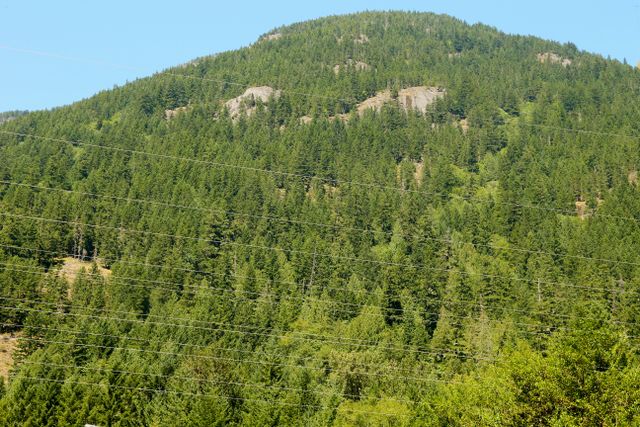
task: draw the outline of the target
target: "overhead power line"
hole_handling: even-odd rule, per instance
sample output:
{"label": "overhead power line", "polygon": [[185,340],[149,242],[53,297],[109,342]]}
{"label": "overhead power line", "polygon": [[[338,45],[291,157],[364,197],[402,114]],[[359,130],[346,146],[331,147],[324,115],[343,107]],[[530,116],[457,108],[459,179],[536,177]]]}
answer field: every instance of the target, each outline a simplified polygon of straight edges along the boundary
{"label": "overhead power line", "polygon": [[311,392],[312,394],[330,396],[339,396],[357,400],[365,397],[371,400],[377,401],[381,400],[412,404],[417,404],[418,402],[414,400],[397,398],[384,396],[379,398],[345,393],[337,390],[330,391],[314,389],[310,390],[306,388],[273,385],[250,382],[244,382],[228,380],[219,380],[180,375],[181,374],[169,375],[148,372],[132,371],[126,370],[87,366],[82,366],[49,362],[31,361],[24,361],[23,365],[38,366],[53,368],[68,369],[76,371],[85,371],[107,373],[146,378],[144,377],[164,379],[165,381],[170,380],[185,381],[199,384],[226,385],[239,386],[245,388],[255,388],[260,390],[280,392],[289,392],[306,393]]}
{"label": "overhead power line", "polygon": [[[93,382],[82,381],[67,379],[62,380],[42,377],[24,376],[18,380],[41,382],[45,383],[72,384],[96,387],[102,389],[106,388],[111,389],[120,389],[132,391],[149,392],[163,394],[193,397],[218,400],[226,400],[242,402],[253,402],[276,406],[293,407],[319,410],[332,409],[332,406],[327,406],[284,402],[280,400],[272,400],[242,397],[216,394],[189,392],[176,390],[126,386]],[[354,408],[341,408],[347,412],[359,413],[370,415],[377,415],[391,417],[398,417],[405,418],[410,416],[405,413],[393,413],[361,410]]]}
{"label": "overhead power line", "polygon": [[[234,300],[241,300],[255,303],[257,298],[272,298],[278,301],[284,300],[289,301],[312,302],[323,304],[343,306],[346,308],[335,308],[331,311],[355,316],[376,317],[386,317],[385,311],[399,313],[390,315],[396,317],[406,314],[418,314],[423,316],[440,315],[441,312],[429,312],[424,309],[388,307],[365,303],[354,303],[313,297],[308,295],[292,296],[259,291],[250,291],[226,287],[187,285],[180,283],[130,277],[109,274],[109,280],[129,281],[150,283],[147,285],[136,283],[127,283],[126,286],[151,290],[174,292],[184,289],[196,292],[203,290],[209,292],[213,295],[217,292],[230,294]],[[466,300],[446,298],[442,301],[442,308],[452,305],[457,306],[469,305],[469,307],[480,307],[503,313],[514,313],[528,315],[538,315],[555,318],[572,319],[571,315],[543,311],[534,309],[528,310],[512,308],[503,306],[497,307],[474,300]],[[0,263],[4,267],[13,271],[44,275],[50,274],[52,270],[48,271],[43,267],[30,266],[23,264]],[[638,322],[615,320],[608,320],[608,323],[616,325],[640,325]],[[630,294],[637,295],[640,291],[625,289],[610,291],[620,294]],[[446,312],[447,316],[463,319],[476,319],[472,316],[464,316]],[[553,295],[553,301],[560,300],[574,299],[574,296],[561,296]],[[104,278],[101,273],[84,272],[87,277]],[[558,325],[539,324],[540,328],[556,329]],[[586,316],[582,319],[602,321],[602,318]],[[368,308],[380,310],[380,312],[367,312]],[[158,284],[173,285],[173,287],[156,286]],[[237,295],[239,294],[254,296],[253,297]],[[282,283],[277,280],[270,283]],[[58,271],[64,274],[64,269]],[[366,293],[373,296],[373,292]],[[453,322],[461,325],[463,323]]]}
{"label": "overhead power line", "polygon": [[[147,204],[169,208],[199,211],[213,213],[220,213],[233,216],[238,216],[291,224],[333,229],[342,229],[350,231],[373,234],[383,234],[391,237],[394,233],[390,231],[368,229],[315,222],[298,220],[272,215],[259,215],[229,210],[223,210],[168,203],[162,201],[106,195],[97,193],[87,192],[20,183],[4,180],[0,180],[0,184],[40,190],[60,192],[67,194],[76,194],[91,197],[134,203]],[[579,255],[566,254],[555,252],[523,248],[512,245],[505,246],[490,244],[477,243],[419,235],[402,235],[406,238],[412,238],[418,241],[434,241],[447,244],[463,244],[475,247],[484,247],[506,252],[518,252],[532,254],[547,255],[558,258],[567,258],[607,263],[618,265],[629,265],[640,266],[640,262],[635,262]]]}
{"label": "overhead power line", "polygon": [[[181,239],[189,241],[196,241],[216,244],[221,246],[226,245],[262,250],[269,250],[278,252],[313,256],[313,252],[307,251],[254,244],[225,241],[221,240],[179,235],[126,228],[64,220],[5,212],[0,212],[0,214],[7,217],[37,221],[78,226],[116,231],[120,233],[127,232],[153,236],[162,238]],[[464,276],[472,276],[490,279],[501,279],[529,283],[533,282],[548,285],[558,285],[563,282],[548,281],[537,278],[527,278],[474,272],[451,268],[433,267],[427,265],[376,260],[372,259],[321,253],[315,253],[320,257],[353,262],[359,262],[376,265],[401,267],[460,274]],[[581,287],[581,285],[574,285],[564,284],[563,286],[587,289],[611,291],[611,289],[603,288]]]}
{"label": "overhead power line", "polygon": [[[405,189],[401,187],[336,179],[304,174],[247,166],[180,156],[170,155],[103,145],[59,138],[47,137],[29,133],[0,130],[0,134],[60,142],[73,145],[127,153],[135,155],[143,155],[162,159],[188,162],[215,167],[221,167],[268,174],[290,178],[301,179],[341,185],[383,190],[384,191],[396,191],[402,193],[411,193],[429,196],[448,197],[461,200],[470,200],[487,201],[476,196],[462,196],[452,193],[443,193],[412,189]],[[575,215],[575,210],[557,208],[539,205],[501,201],[495,201],[496,204],[519,208]],[[596,213],[596,215],[605,218],[618,219],[639,222],[637,218]]]}

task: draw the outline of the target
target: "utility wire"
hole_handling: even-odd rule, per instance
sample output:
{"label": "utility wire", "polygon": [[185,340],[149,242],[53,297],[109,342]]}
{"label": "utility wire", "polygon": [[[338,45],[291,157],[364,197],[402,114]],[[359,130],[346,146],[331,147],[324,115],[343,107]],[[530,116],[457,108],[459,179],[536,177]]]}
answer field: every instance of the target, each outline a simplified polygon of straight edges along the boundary
{"label": "utility wire", "polygon": [[[176,346],[182,348],[188,348],[209,351],[213,350],[228,353],[250,354],[251,355],[269,359],[277,358],[280,359],[294,359],[299,362],[317,362],[320,364],[326,363],[327,359],[310,356],[298,357],[294,354],[288,354],[268,352],[257,350],[250,350],[238,348],[222,347],[210,345],[195,344],[163,340],[161,343],[163,347],[171,347]],[[119,340],[133,341],[148,345],[151,339],[147,339],[134,337],[130,334],[122,335],[99,333],[94,333],[86,331],[57,328],[50,326],[37,326],[33,325],[7,322],[2,322],[0,326],[16,328],[20,328],[24,331],[34,330],[47,331],[85,336],[90,336],[108,338],[115,338]],[[405,368],[398,366],[382,366],[378,363],[356,362],[349,362],[350,367],[382,369],[386,371],[415,373],[417,367]],[[414,380],[423,379],[405,375],[401,378]],[[381,374],[370,373],[369,376],[378,377],[385,377]],[[434,373],[441,374],[445,373],[434,369]],[[348,372],[337,370],[331,370],[335,372]],[[41,338],[33,338],[33,340],[37,340]],[[188,355],[188,353],[183,353],[183,355]],[[448,353],[443,354],[445,357]]]}
{"label": "utility wire", "polygon": [[[216,394],[188,392],[176,390],[125,386],[91,382],[71,380],[67,379],[63,380],[40,377],[26,376],[19,378],[20,380],[63,384],[72,384],[90,386],[95,386],[99,388],[122,389],[132,391],[149,392],[161,394],[175,395],[222,400],[229,400],[243,402],[252,402],[261,403],[269,405],[313,409],[319,410],[332,409],[332,406],[313,405],[309,404],[282,402],[284,401],[240,397]],[[369,411],[347,407],[340,409],[349,412],[371,415],[378,415],[392,417],[409,417],[410,415],[403,413],[393,413]]]}
{"label": "utility wire", "polygon": [[376,398],[367,396],[363,396],[335,391],[313,390],[297,387],[280,386],[250,382],[251,383],[226,380],[226,381],[178,375],[170,375],[114,369],[53,363],[49,362],[25,361],[23,365],[41,366],[64,369],[89,371],[107,373],[137,377],[146,377],[157,378],[165,380],[171,380],[186,381],[200,384],[225,385],[232,385],[247,388],[254,388],[279,392],[290,392],[305,393],[310,392],[314,394],[329,396],[339,396],[357,400],[362,398],[377,401],[381,400],[412,404],[417,404],[417,401],[409,399],[402,399],[390,397],[380,397]]}
{"label": "utility wire", "polygon": [[[126,228],[86,223],[75,221],[62,220],[28,215],[14,214],[7,212],[0,212],[0,214],[9,217],[44,222],[63,224],[116,231],[120,233],[125,232],[135,233],[165,238],[180,239],[210,243],[221,245],[235,246],[247,248],[313,256],[313,252],[269,246],[254,244],[225,241],[221,240],[179,235]],[[428,265],[375,260],[375,259],[345,256],[322,253],[316,253],[320,257],[353,262],[359,262],[376,265],[401,267],[443,272],[444,273],[456,273],[465,276],[475,276],[490,279],[504,279],[510,281],[515,281],[528,283],[533,282],[549,285],[559,285],[559,282],[554,282],[545,280],[489,274],[450,268],[432,267]],[[601,288],[600,290],[609,291],[611,289]],[[587,289],[595,289],[597,288],[585,287]],[[577,287],[581,285],[569,285],[575,287]]]}
{"label": "utility wire", "polygon": [[[62,192],[68,194],[75,194],[98,198],[136,203],[150,204],[170,208],[221,213],[233,216],[239,216],[292,224],[326,228],[339,229],[374,234],[383,234],[391,237],[394,233],[389,231],[368,229],[330,224],[289,219],[281,216],[248,214],[243,212],[196,207],[162,202],[163,201],[114,196],[95,193],[71,190],[19,183],[0,179],[0,184],[23,187],[40,190]],[[509,244],[508,247],[498,245],[477,243],[419,235],[402,235],[406,238],[411,238],[418,242],[423,241],[434,241],[449,244],[457,243],[474,247],[484,247],[507,252],[518,252],[532,254],[547,255],[558,258],[567,258],[608,263],[616,265],[629,265],[640,266],[640,262],[634,262],[579,255],[564,254],[556,252],[522,248]]]}
{"label": "utility wire", "polygon": [[[327,366],[310,366],[280,362],[268,361],[264,359],[257,360],[244,358],[234,358],[202,354],[197,354],[179,353],[161,350],[153,350],[146,348],[142,348],[123,346],[112,346],[82,343],[75,341],[67,341],[51,340],[39,338],[21,337],[16,337],[17,340],[31,342],[35,344],[56,344],[71,347],[87,348],[114,351],[124,351],[134,353],[139,353],[188,358],[200,360],[210,360],[235,363],[249,365],[254,365],[314,371],[327,371]],[[408,380],[419,382],[449,382],[439,378],[420,377],[412,376],[405,376],[390,372],[385,374],[369,372],[365,370],[356,372],[360,375],[386,379],[390,378]],[[331,369],[331,372],[350,374],[355,373],[351,367],[346,369]],[[224,350],[211,347],[210,350]],[[293,355],[282,355],[285,357],[290,357]]]}
{"label": "utility wire", "polygon": [[[349,346],[356,348],[365,348],[423,355],[440,356],[444,352],[426,350],[405,345],[386,345],[374,340],[364,340],[353,338],[343,338],[333,335],[327,335],[262,328],[251,325],[242,325],[219,322],[201,322],[213,325],[217,325],[218,327],[172,323],[138,318],[139,313],[128,313],[136,318],[126,318],[107,316],[103,316],[81,313],[64,312],[57,310],[44,310],[27,307],[17,307],[2,305],[0,308],[5,310],[33,312],[62,316],[66,316],[109,321],[177,328],[183,328],[240,335],[246,335],[269,338],[284,339],[293,339],[298,341]],[[29,301],[33,303],[48,304],[41,301],[4,297],[0,297],[1,300]],[[472,357],[457,353],[445,353],[456,357],[465,359]],[[127,313],[114,310],[103,310],[97,310],[106,313]],[[246,328],[255,330],[243,330],[239,328]],[[165,315],[164,319],[172,319]],[[195,323],[198,321],[186,320]],[[266,329],[270,332],[262,332]]]}
{"label": "utility wire", "polygon": [[[336,312],[352,315],[356,317],[364,316],[368,317],[385,318],[384,311],[395,311],[400,313],[394,316],[400,317],[405,314],[415,313],[424,316],[442,315],[442,311],[435,311],[431,312],[424,309],[386,307],[373,304],[358,304],[312,297],[303,295],[299,296],[281,295],[271,293],[255,292],[226,288],[193,285],[184,287],[209,291],[213,296],[217,291],[230,294],[234,300],[239,300],[256,303],[256,298],[263,297],[272,297],[274,301],[283,300],[306,302],[316,302],[331,305],[344,305],[355,308],[337,308]],[[485,306],[501,313],[515,313],[527,315],[538,315],[556,318],[572,319],[571,316],[560,313],[546,313],[542,311],[518,309],[503,307]],[[0,263],[12,271],[22,272],[46,276],[50,274],[41,267],[32,267],[18,264]],[[447,299],[442,302],[441,308],[451,305],[465,307],[465,303],[470,308],[475,306],[486,307],[475,300]],[[170,292],[175,292],[177,288],[169,288],[158,286],[143,285],[136,283],[127,283],[126,287],[137,287],[150,290],[158,290]],[[165,282],[109,275],[109,279],[132,280],[140,280],[146,282],[171,284],[171,282]],[[446,316],[466,320],[477,320],[473,315],[461,315],[453,313],[446,313]],[[605,320],[609,323],[616,325],[640,325],[638,322],[614,320]],[[535,326],[552,330],[558,329],[558,325],[541,324]],[[85,272],[87,276],[98,278],[105,278],[99,273],[94,274]],[[601,321],[604,319],[586,316],[581,319]],[[239,296],[238,293],[254,295],[255,298]],[[362,311],[369,308],[380,310],[380,312],[374,312]],[[185,286],[179,283],[172,282],[177,286]],[[501,319],[490,319],[497,322]],[[463,323],[456,322],[455,324],[463,325]],[[58,271],[64,274],[64,269]],[[534,326],[531,324],[523,324],[527,326]],[[573,298],[568,296],[563,299]]]}
{"label": "utility wire", "polygon": [[[95,259],[84,256],[83,260],[98,261],[109,261],[116,263],[127,265],[138,266],[145,268],[155,268],[159,270],[169,269],[170,270],[207,276],[230,277],[261,281],[268,284],[277,284],[292,285],[298,287],[302,286],[299,282],[282,280],[272,280],[272,279],[241,275],[234,273],[220,273],[203,270],[155,264],[145,263],[119,259],[112,259],[99,257]],[[614,289],[609,288],[575,285],[562,282],[555,282],[543,281],[538,278],[523,279],[522,281],[533,282],[537,285],[542,284],[601,292],[610,292]],[[1,248],[13,249],[18,251],[22,250],[32,252],[44,253],[59,256],[76,258],[77,255],[61,251],[51,251],[14,245],[0,244]],[[630,289],[620,291],[614,290],[620,294],[634,294],[640,292]],[[334,287],[326,286],[322,288],[334,291],[344,291],[345,287]],[[376,285],[378,282],[363,278],[358,278],[365,283]],[[447,269],[448,272],[465,274],[466,273],[455,269]],[[154,283],[161,283],[183,286],[174,282],[165,282],[151,281]],[[351,305],[355,305],[353,303],[339,302],[340,304]],[[510,279],[503,276],[498,276],[498,278]],[[143,279],[125,278],[133,280],[141,280]],[[261,292],[256,295],[264,295]],[[392,307],[387,310],[394,310]]]}
{"label": "utility wire", "polygon": [[[429,196],[449,197],[466,201],[470,200],[487,201],[475,196],[462,196],[452,193],[442,193],[411,189],[404,189],[396,186],[392,186],[354,181],[340,180],[312,175],[302,174],[233,164],[157,153],[96,144],[59,138],[47,137],[29,133],[0,130],[0,134],[38,139],[66,143],[76,146],[82,146],[101,149],[159,158],[166,160],[172,160],[188,162],[216,167],[223,167],[270,174],[278,176],[308,180],[314,180],[331,184],[348,185],[370,189],[389,190],[398,191],[402,193],[412,193]],[[565,214],[575,214],[575,210],[563,209],[531,204],[525,204],[501,201],[494,201],[497,204],[514,207],[540,210]],[[619,216],[606,214],[596,214],[601,217],[639,222],[640,220],[632,217]]]}

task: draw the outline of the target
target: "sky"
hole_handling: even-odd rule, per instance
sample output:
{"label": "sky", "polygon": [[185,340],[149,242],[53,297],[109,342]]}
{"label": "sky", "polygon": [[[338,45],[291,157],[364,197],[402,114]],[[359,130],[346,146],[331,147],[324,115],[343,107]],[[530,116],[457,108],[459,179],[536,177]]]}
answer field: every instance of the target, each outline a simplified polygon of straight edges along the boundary
{"label": "sky", "polygon": [[574,42],[579,48],[635,64],[640,60],[640,0],[422,0],[324,0],[315,2],[293,1],[200,1],[190,0],[170,1],[116,0],[102,1],[0,0],[0,111],[45,109],[67,104],[90,96],[101,90],[108,89],[197,57],[246,46],[271,29],[283,25],[324,16],[368,10],[408,10],[446,13],[471,23],[482,22],[509,33],[533,35],[562,42]]}

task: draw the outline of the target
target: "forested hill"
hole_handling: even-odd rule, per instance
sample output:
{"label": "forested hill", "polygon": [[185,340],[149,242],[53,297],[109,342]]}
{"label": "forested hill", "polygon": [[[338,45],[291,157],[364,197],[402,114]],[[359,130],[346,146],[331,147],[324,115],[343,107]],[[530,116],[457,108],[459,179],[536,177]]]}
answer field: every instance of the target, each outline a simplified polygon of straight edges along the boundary
{"label": "forested hill", "polygon": [[0,125],[0,376],[0,424],[33,426],[82,425],[116,426],[309,425],[463,426],[502,425],[640,425],[640,201],[637,178],[640,165],[640,72],[632,66],[538,38],[507,35],[485,25],[468,25],[451,17],[421,13],[364,13],[326,18],[275,29],[246,48],[199,59],[59,109],[30,113]]}

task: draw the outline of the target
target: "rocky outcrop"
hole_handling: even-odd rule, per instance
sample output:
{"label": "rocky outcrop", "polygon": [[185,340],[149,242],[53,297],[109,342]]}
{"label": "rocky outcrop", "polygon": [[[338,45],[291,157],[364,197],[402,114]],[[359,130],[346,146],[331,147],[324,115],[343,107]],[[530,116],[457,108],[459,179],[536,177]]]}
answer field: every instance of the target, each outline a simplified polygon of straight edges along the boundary
{"label": "rocky outcrop", "polygon": [[459,126],[464,134],[466,134],[468,131],[470,126],[469,123],[468,119],[464,118],[466,119],[461,119],[458,123]]}
{"label": "rocky outcrop", "polygon": [[169,109],[165,110],[165,118],[166,120],[170,120],[174,118],[179,114],[187,110],[187,106],[182,106],[184,107],[180,107],[173,109]]}
{"label": "rocky outcrop", "polygon": [[564,68],[573,63],[570,59],[561,57],[561,56],[551,52],[545,52],[537,54],[537,58],[540,63],[561,64]]}
{"label": "rocky outcrop", "polygon": [[385,103],[392,101],[391,92],[389,89],[382,91],[378,92],[375,96],[369,98],[357,105],[356,109],[357,113],[361,116],[368,110],[372,109],[376,111],[379,111]]}
{"label": "rocky outcrop", "polygon": [[[356,105],[355,111],[359,116],[363,116],[367,110],[380,111],[385,104],[390,103],[394,103],[400,107],[406,112],[410,110],[426,113],[428,107],[446,94],[446,90],[436,87],[419,86],[406,88],[399,91],[397,98],[393,98],[391,90],[388,89],[378,92],[373,96]],[[348,122],[352,114],[338,114],[328,118],[331,120],[339,120]],[[312,119],[308,116],[304,116],[299,119],[301,123],[309,123]],[[463,126],[464,132],[468,126],[466,121]]]}
{"label": "rocky outcrop", "polygon": [[280,96],[281,92],[280,90],[276,90],[268,86],[262,86],[258,87],[250,87],[241,95],[226,102],[225,106],[228,110],[231,117],[234,119],[238,118],[243,113],[249,116],[255,112],[256,108],[256,102],[259,101],[263,103],[267,102],[272,98],[276,99]]}
{"label": "rocky outcrop", "polygon": [[369,39],[367,35],[361,33],[355,40],[354,38],[354,43],[359,44],[364,44],[369,42]]}
{"label": "rocky outcrop", "polygon": [[264,41],[271,41],[278,40],[282,38],[282,34],[278,32],[270,34],[264,36],[261,40]]}
{"label": "rocky outcrop", "polygon": [[[440,88],[423,86],[405,88],[399,91],[396,101],[400,107],[407,111],[412,110],[424,113],[431,104],[446,94],[445,90]],[[359,115],[363,115],[365,111],[371,109],[379,111],[385,103],[393,101],[390,89],[379,92],[374,96],[357,105],[356,110]]]}
{"label": "rocky outcrop", "polygon": [[428,106],[434,103],[438,99],[444,96],[446,92],[444,89],[433,87],[420,86],[418,87],[412,87],[400,90],[398,93],[398,101],[400,105],[405,111],[414,110],[424,113],[426,112]]}

